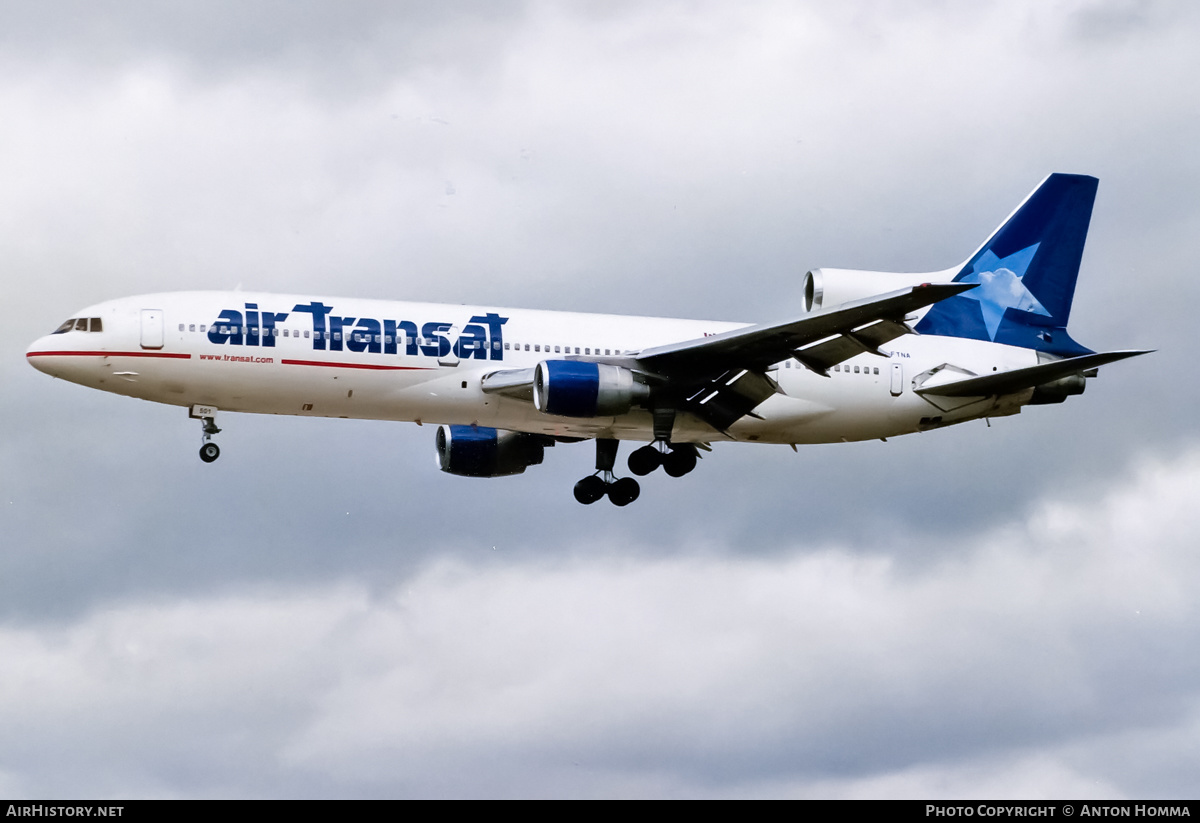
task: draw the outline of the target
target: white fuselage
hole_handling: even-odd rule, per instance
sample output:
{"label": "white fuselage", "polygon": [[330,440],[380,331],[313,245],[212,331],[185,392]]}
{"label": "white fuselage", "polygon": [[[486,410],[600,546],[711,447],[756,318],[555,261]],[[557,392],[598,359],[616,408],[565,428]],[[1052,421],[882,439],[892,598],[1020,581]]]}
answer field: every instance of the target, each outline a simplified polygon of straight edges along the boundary
{"label": "white fuselage", "polygon": [[[71,330],[41,337],[26,352],[30,363],[47,374],[97,389],[182,407],[211,406],[224,411],[474,425],[556,436],[652,441],[652,415],[639,408],[615,417],[570,418],[543,414],[528,401],[482,392],[481,380],[492,371],[529,368],[544,360],[614,356],[740,328],[741,323],[238,292],[185,292],[146,295],[105,302],[77,312],[79,318],[100,318],[102,331]],[[913,392],[913,381],[942,366],[977,375],[1036,365],[1035,351],[966,339],[908,334],[882,348],[887,357],[862,353],[822,377],[791,360],[777,364],[770,374],[782,389],[745,416],[723,434],[690,414],[676,418],[671,440],[701,442],[728,440],[799,444],[882,438],[969,419],[1014,413],[1030,393],[998,398],[968,398],[936,405]]]}

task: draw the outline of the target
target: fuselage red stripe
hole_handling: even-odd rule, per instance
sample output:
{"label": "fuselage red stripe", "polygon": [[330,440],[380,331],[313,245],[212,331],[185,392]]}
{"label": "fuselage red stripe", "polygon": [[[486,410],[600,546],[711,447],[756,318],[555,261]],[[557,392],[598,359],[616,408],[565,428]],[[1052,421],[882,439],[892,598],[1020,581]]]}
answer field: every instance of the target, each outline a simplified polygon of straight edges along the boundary
{"label": "fuselage red stripe", "polygon": [[148,357],[182,359],[190,359],[193,355],[186,353],[152,352],[91,351],[48,351],[26,352],[27,357],[41,356],[116,357]]}
{"label": "fuselage red stripe", "polygon": [[383,370],[432,370],[431,367],[400,366],[324,361],[282,359],[282,365],[296,365],[341,368]]}
{"label": "fuselage red stripe", "polygon": [[[190,359],[194,355],[186,353],[154,352],[90,351],[47,351],[27,352],[26,357],[45,356],[106,357],[146,357],[180,359]],[[356,363],[282,359],[281,363],[287,365],[298,365],[338,368],[381,370],[432,370],[431,367],[399,366]]]}

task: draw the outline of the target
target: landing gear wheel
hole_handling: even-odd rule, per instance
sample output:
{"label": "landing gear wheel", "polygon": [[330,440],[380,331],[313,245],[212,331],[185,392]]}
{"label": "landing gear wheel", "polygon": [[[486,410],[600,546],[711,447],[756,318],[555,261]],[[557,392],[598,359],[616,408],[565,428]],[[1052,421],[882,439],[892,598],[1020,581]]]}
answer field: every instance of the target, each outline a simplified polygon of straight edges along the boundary
{"label": "landing gear wheel", "polygon": [[586,505],[594,503],[604,496],[608,486],[599,476],[591,475],[580,480],[574,487],[574,496],[577,501]]}
{"label": "landing gear wheel", "polygon": [[220,449],[215,443],[207,442],[201,447],[199,454],[202,461],[206,463],[210,463],[216,460],[220,454]]}
{"label": "landing gear wheel", "polygon": [[608,485],[607,492],[610,500],[614,505],[622,507],[636,500],[640,493],[640,487],[636,480],[627,477],[618,480]]}
{"label": "landing gear wheel", "polygon": [[663,457],[663,466],[666,473],[673,477],[680,477],[694,470],[697,464],[697,456],[693,448],[688,447],[676,449]]}
{"label": "landing gear wheel", "polygon": [[649,474],[659,467],[663,461],[663,456],[654,445],[648,445],[640,448],[631,453],[628,459],[628,466],[631,472],[638,476],[644,476]]}

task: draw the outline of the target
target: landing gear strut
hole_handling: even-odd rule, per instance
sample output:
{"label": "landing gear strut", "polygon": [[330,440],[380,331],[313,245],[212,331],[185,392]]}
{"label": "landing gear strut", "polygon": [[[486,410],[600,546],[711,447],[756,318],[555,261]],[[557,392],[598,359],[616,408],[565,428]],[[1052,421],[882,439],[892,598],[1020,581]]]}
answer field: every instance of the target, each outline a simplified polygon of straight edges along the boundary
{"label": "landing gear strut", "polygon": [[216,460],[220,454],[220,450],[216,443],[211,442],[213,436],[219,433],[221,429],[217,427],[215,421],[216,409],[212,407],[201,407],[197,406],[192,408],[190,416],[201,420],[202,426],[202,445],[199,451],[199,456],[203,462],[210,463]]}
{"label": "landing gear strut", "polygon": [[640,493],[640,485],[632,478],[615,479],[613,473],[619,442],[614,439],[596,439],[596,473],[580,480],[574,487],[574,495],[577,501],[584,504],[594,503],[606,494],[614,505],[625,506],[637,499]]}

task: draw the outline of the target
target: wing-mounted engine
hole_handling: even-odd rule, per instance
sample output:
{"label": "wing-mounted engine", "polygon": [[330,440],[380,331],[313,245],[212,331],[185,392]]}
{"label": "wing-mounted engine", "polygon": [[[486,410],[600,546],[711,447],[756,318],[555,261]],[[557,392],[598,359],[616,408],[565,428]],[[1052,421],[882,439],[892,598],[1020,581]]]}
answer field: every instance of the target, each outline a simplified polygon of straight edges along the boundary
{"label": "wing-mounted engine", "polygon": [[804,280],[804,295],[806,310],[810,312],[895,291],[906,287],[929,283],[949,283],[959,268],[929,273],[902,273],[826,268],[819,268],[806,272]]}
{"label": "wing-mounted engine", "polygon": [[436,433],[436,448],[440,470],[459,476],[478,477],[493,477],[520,474],[529,466],[543,463],[546,438],[539,435],[499,430],[487,427],[456,425],[441,425]]}
{"label": "wing-mounted engine", "polygon": [[559,360],[541,361],[534,370],[533,403],[540,412],[561,416],[583,418],[624,414],[634,405],[649,398],[650,387],[638,381],[631,370],[623,367],[592,362]]}

